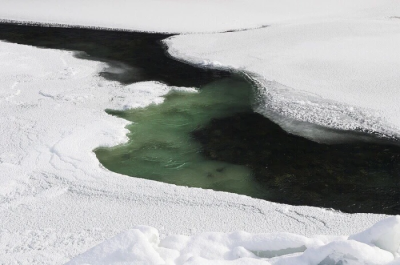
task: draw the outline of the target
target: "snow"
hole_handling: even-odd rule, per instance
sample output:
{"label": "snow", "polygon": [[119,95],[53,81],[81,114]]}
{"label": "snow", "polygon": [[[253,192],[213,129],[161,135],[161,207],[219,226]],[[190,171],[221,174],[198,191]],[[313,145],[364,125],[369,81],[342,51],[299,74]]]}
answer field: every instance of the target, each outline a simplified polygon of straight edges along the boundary
{"label": "snow", "polygon": [[386,14],[392,11],[392,6],[396,4],[397,0],[304,0],[300,1],[290,0],[175,0],[105,0],[101,1],[93,0],[32,0],[28,1],[22,0],[1,0],[0,19],[31,22],[80,26],[112,28],[140,31],[173,32],[213,32],[251,28],[255,28],[267,25],[310,18],[338,16],[353,16],[357,17],[364,16],[372,12],[379,12]]}
{"label": "snow", "polygon": [[286,265],[295,264],[299,265],[314,264],[391,264],[395,260],[400,261],[400,217],[391,217],[379,222],[370,228],[358,234],[348,237],[306,237],[288,233],[258,234],[252,234],[244,232],[222,233],[203,233],[192,236],[171,235],[161,239],[157,230],[151,227],[139,226],[118,235],[106,241],[71,260],[67,265],[92,264],[119,264],[123,262],[133,264],[174,264],[178,265],[209,264],[266,264]]}
{"label": "snow", "polygon": [[[71,52],[48,50],[0,42],[0,226],[0,264],[61,264],[77,256],[69,264],[110,264],[114,263],[159,264],[399,264],[399,216],[378,222],[388,216],[369,214],[346,214],[326,209],[278,204],[229,193],[178,186],[119,175],[103,168],[92,151],[99,146],[111,146],[127,142],[127,121],[106,114],[105,109],[127,109],[162,103],[166,94],[174,88],[194,93],[196,88],[178,88],[151,81],[126,86],[101,78],[98,73],[103,69],[113,70],[107,64],[75,58]],[[398,115],[399,89],[400,35],[399,26],[400,2],[396,0],[251,0],[190,0],[104,1],[2,0],[0,19],[144,31],[171,32],[211,32],[255,28],[234,33],[183,35],[170,38],[166,42],[170,54],[177,58],[200,66],[227,68],[244,72],[258,84],[260,97],[256,110],[273,119],[290,131],[302,134],[296,121],[343,129],[360,129],[398,137],[400,125]]]}
{"label": "snow", "polygon": [[[336,129],[357,130],[373,132],[385,137],[400,136],[400,120],[398,114],[400,110],[400,92],[399,88],[400,76],[397,69],[400,69],[400,20],[391,16],[383,18],[379,13],[362,18],[341,18],[311,19],[298,23],[285,23],[255,30],[220,34],[200,34],[175,36],[165,40],[170,56],[204,67],[226,68],[246,73],[259,87],[259,99],[256,111],[274,120],[287,130],[314,139],[319,138],[292,121],[298,121]],[[393,8],[392,15],[400,12],[400,2],[397,1],[397,8]]]}
{"label": "snow", "polygon": [[[188,236],[213,231],[224,233],[241,230],[251,233],[295,233],[300,236],[280,240],[293,247],[297,247],[304,237],[317,234],[342,235],[357,233],[385,217],[384,215],[364,214],[347,214],[319,208],[282,205],[235,194],[183,187],[120,175],[109,171],[101,166],[92,150],[100,146],[110,146],[125,142],[127,121],[106,114],[105,108],[122,109],[129,107],[143,107],[149,104],[160,104],[171,89],[184,89],[191,93],[196,91],[192,88],[175,88],[151,81],[126,86],[100,78],[99,72],[108,66],[103,63],[75,58],[71,52],[51,50],[0,42],[0,128],[0,224],[0,264],[59,264],[64,262],[122,231],[142,225],[154,227],[165,237],[176,234],[182,234]],[[122,247],[128,241],[142,240],[155,233],[153,228],[127,235],[125,242],[115,244]],[[155,241],[149,242],[140,247],[147,251]],[[239,246],[230,255],[245,253]],[[259,239],[274,245],[269,236]],[[144,256],[140,253],[129,253],[129,257]],[[184,248],[181,239],[175,248]],[[171,249],[173,241],[163,241]],[[243,241],[247,234],[237,234]]]}
{"label": "snow", "polygon": [[370,245],[374,245],[380,248],[388,251],[396,255],[400,255],[400,216],[388,218],[384,221],[379,222],[370,228],[360,233],[351,236],[350,239],[365,243]]}

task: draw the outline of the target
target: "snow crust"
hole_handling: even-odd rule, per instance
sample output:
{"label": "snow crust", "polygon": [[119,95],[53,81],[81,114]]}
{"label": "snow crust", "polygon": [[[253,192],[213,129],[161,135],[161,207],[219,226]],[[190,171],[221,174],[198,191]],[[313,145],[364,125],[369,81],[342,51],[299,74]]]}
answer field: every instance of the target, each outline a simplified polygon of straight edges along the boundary
{"label": "snow crust", "polygon": [[[400,67],[400,20],[391,16],[383,17],[378,8],[377,12],[363,18],[340,18],[310,19],[294,23],[285,23],[260,29],[233,33],[185,35],[171,37],[165,41],[169,54],[179,59],[204,67],[226,68],[246,73],[259,87],[256,111],[274,120],[288,131],[319,140],[318,136],[300,126],[297,122],[319,125],[330,128],[373,132],[385,137],[400,136],[400,119],[397,115],[400,111],[400,76],[397,71]],[[393,15],[400,13],[400,1],[392,9]]]}
{"label": "snow crust", "polygon": [[96,27],[113,28],[140,31],[163,32],[215,32],[253,28],[290,21],[321,17],[342,16],[361,17],[376,11],[387,14],[392,11],[391,6],[396,4],[397,0],[304,0],[300,1],[292,0],[169,0],[104,0],[100,1],[94,0],[32,0],[28,1],[22,0],[1,0],[0,19],[55,24]]}
{"label": "snow crust", "polygon": [[[299,234],[283,237],[279,242],[295,248],[302,242],[315,242],[303,237],[317,234],[334,235],[354,234],[383,219],[385,215],[363,214],[346,214],[329,210],[310,207],[297,207],[272,203],[239,195],[177,186],[124,176],[108,171],[101,166],[92,151],[99,146],[110,146],[125,142],[127,121],[106,114],[105,108],[121,109],[162,103],[164,96],[172,89],[185,89],[189,92],[195,92],[194,88],[175,88],[151,81],[125,86],[101,78],[98,74],[107,64],[74,58],[71,52],[51,50],[0,42],[0,213],[0,264],[60,264],[122,231],[142,225],[155,227],[164,238],[169,238],[168,248],[183,249],[187,240],[195,240],[195,237],[176,239],[168,235],[181,234],[188,236],[213,231],[225,233],[241,230],[251,233],[276,233],[285,232]],[[153,259],[155,230],[140,228],[128,233],[125,241],[117,240],[122,254],[127,243],[140,240],[137,257],[143,256],[139,250],[152,251],[147,258]],[[255,245],[253,239],[259,238],[269,246],[274,246],[273,236],[252,236],[245,233],[229,234],[209,234],[210,238],[217,236],[226,240],[235,239]],[[250,254],[239,247],[228,255]],[[199,237],[199,242],[206,242],[204,236]],[[111,248],[105,247],[105,254],[110,253]],[[137,254],[127,253],[133,258]],[[173,246],[175,241],[182,245]]]}
{"label": "snow crust", "polygon": [[171,235],[161,239],[157,230],[151,227],[139,226],[118,235],[108,240],[73,259],[67,264],[71,265],[90,264],[119,264],[123,263],[136,264],[174,264],[178,265],[189,264],[262,264],[266,265],[273,264],[279,265],[336,264],[348,264],[352,265],[359,264],[391,264],[400,260],[400,217],[391,217],[377,223],[370,228],[358,234],[347,237],[326,237],[322,236],[306,237],[288,233],[258,234],[251,234],[244,232],[222,233],[203,233],[191,237],[187,236]]}

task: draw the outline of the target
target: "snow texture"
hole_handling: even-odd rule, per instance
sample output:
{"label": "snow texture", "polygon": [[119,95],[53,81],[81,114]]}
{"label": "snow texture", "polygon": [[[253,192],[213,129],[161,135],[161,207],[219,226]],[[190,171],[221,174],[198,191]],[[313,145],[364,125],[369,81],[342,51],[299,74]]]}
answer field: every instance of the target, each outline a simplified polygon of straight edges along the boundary
{"label": "snow texture", "polygon": [[302,20],[295,23],[287,22],[260,29],[220,34],[198,34],[174,36],[165,41],[169,54],[176,58],[199,66],[230,69],[243,72],[257,84],[259,97],[256,111],[274,120],[288,131],[318,140],[318,135],[313,135],[310,131],[299,126],[298,122],[313,124],[336,129],[357,130],[375,133],[384,137],[400,137],[400,119],[398,115],[400,111],[400,74],[400,20],[394,16],[400,13],[400,1],[382,2],[381,7],[361,17],[337,17]]}
{"label": "snow texture", "polygon": [[286,233],[260,234],[250,234],[245,232],[223,233],[203,233],[191,237],[185,236],[171,235],[161,239],[157,230],[151,227],[139,226],[118,235],[93,248],[70,261],[67,265],[95,264],[99,265],[104,264],[171,264],[179,265],[210,264],[254,264],[275,265],[342,264],[360,265],[369,264],[394,264],[400,260],[400,217],[391,217],[379,222],[370,228],[358,234],[348,237],[307,237]]}
{"label": "snow texture", "polygon": [[[61,264],[92,248],[70,263],[197,264],[388,264],[398,264],[399,218],[392,217],[359,234],[386,216],[370,214],[346,214],[325,209],[282,205],[234,194],[178,186],[119,175],[103,168],[92,151],[99,146],[111,146],[127,142],[127,121],[106,114],[104,109],[128,109],[163,103],[163,98],[171,89],[183,89],[193,93],[195,88],[175,88],[151,81],[126,86],[102,79],[98,73],[103,69],[110,69],[106,64],[74,58],[71,52],[48,50],[0,42],[0,264]],[[371,130],[382,134],[399,135],[398,103],[400,29],[399,0],[184,0],[129,0],[100,1],[86,0],[1,0],[0,19],[30,22],[162,32],[212,32],[244,29],[239,32],[219,34],[185,35],[167,40],[170,54],[183,60],[206,67],[222,67],[245,72],[259,84],[260,100],[258,111],[273,118],[277,116],[337,128]],[[124,230],[129,230],[98,246],[94,246]],[[336,236],[352,234],[350,238]],[[261,29],[243,31],[249,28]]]}
{"label": "snow texture", "polygon": [[0,19],[51,24],[62,24],[66,25],[124,29],[128,30],[158,32],[214,32],[261,27],[267,25],[310,18],[338,16],[353,16],[358,17],[378,10],[385,14],[392,10],[388,5],[392,5],[397,0],[258,0],[128,0],[70,0],[66,1],[60,0],[1,0]]}
{"label": "snow texture", "polygon": [[[163,241],[170,248],[185,248],[184,237],[176,241],[183,246],[173,246],[174,242],[169,235],[178,234],[189,236],[210,231],[229,232],[241,230],[251,233],[295,233],[303,236],[290,236],[277,240],[295,248],[299,246],[299,242],[315,242],[301,237],[319,234],[334,235],[353,234],[367,228],[386,216],[370,214],[346,214],[325,209],[282,205],[235,194],[183,187],[120,175],[109,171],[102,167],[92,150],[100,146],[112,146],[126,141],[128,121],[106,114],[105,109],[122,109],[132,107],[144,107],[150,104],[159,104],[171,89],[186,89],[169,87],[156,82],[144,82],[126,86],[100,78],[98,72],[107,68],[107,64],[75,58],[72,52],[51,50],[0,42],[0,151],[0,264],[61,264],[118,233],[139,225],[146,225],[157,228],[163,236],[172,240]],[[139,231],[127,233],[125,241],[115,244],[122,247],[121,252],[133,257],[143,257],[142,251],[151,251],[147,258],[156,261],[154,246],[158,240],[154,229],[138,227]],[[210,238],[217,236],[223,238],[236,237],[243,240],[254,237],[244,233],[234,234],[210,234]],[[125,244],[139,239],[138,254],[124,250]],[[239,246],[228,255],[251,255]],[[271,242],[271,236],[261,236],[260,240]],[[249,243],[255,246],[250,250],[258,250],[256,244],[249,239]],[[167,252],[161,258],[175,255]],[[188,92],[194,92],[194,88],[187,88]]]}

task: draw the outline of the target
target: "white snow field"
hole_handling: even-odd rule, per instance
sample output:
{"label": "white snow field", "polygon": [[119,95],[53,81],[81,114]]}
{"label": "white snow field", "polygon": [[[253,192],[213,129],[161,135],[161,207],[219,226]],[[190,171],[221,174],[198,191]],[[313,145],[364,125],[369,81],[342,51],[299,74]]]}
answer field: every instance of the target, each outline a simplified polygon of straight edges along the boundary
{"label": "white snow field", "polygon": [[[105,108],[124,109],[162,103],[164,95],[175,88],[151,81],[127,86],[102,79],[98,73],[106,64],[74,58],[71,52],[48,50],[0,42],[0,264],[61,264],[72,259],[71,264],[313,264],[399,264],[399,217],[392,217],[361,233],[387,216],[370,214],[347,214],[319,208],[282,205],[234,194],[177,186],[119,175],[102,168],[92,151],[99,146],[110,146],[126,142],[127,121],[105,114]],[[108,1],[0,0],[0,19],[161,32],[212,32],[269,26],[265,28],[231,33],[176,36],[166,41],[171,55],[194,64],[209,67],[222,67],[244,72],[259,84],[260,104],[257,110],[278,122],[288,130],[313,138],[317,137],[301,130],[295,121],[303,121],[334,128],[367,130],[386,135],[399,135],[400,122],[398,117],[400,49],[400,1],[396,0],[184,0]],[[127,231],[92,249],[88,250],[122,231]],[[191,94],[194,88],[186,88]]]}
{"label": "white snow field", "polygon": [[[400,71],[400,19],[393,17],[382,17],[379,13],[369,18],[348,19],[340,18],[310,20],[299,23],[287,23],[254,30],[220,34],[200,34],[175,36],[165,41],[172,56],[197,65],[207,67],[227,68],[246,73],[259,85],[259,101],[256,107],[256,111],[274,120],[288,131],[318,140],[323,140],[324,132],[320,135],[305,126],[299,126],[298,121],[315,124],[337,129],[369,131],[384,136],[400,136]],[[400,14],[400,1],[396,1],[399,8],[394,8],[392,15]]]}
{"label": "white snow field", "polygon": [[[0,42],[0,151],[0,225],[0,264],[61,264],[101,242],[123,231],[142,225],[154,227],[159,231],[161,238],[169,238],[170,248],[178,248],[184,237],[176,236],[176,243],[170,235],[181,234],[188,236],[209,231],[216,231],[224,233],[242,230],[251,233],[287,232],[305,236],[320,234],[331,235],[348,235],[362,231],[385,217],[384,215],[364,214],[347,214],[319,208],[282,205],[235,194],[183,187],[120,175],[104,169],[99,163],[92,150],[99,146],[111,146],[126,141],[126,121],[106,114],[104,110],[137,107],[161,103],[164,95],[173,88],[156,82],[147,82],[126,86],[99,78],[98,71],[108,67],[102,63],[74,58],[72,52],[43,49],[20,45]],[[155,234],[154,229],[147,229],[136,232],[127,232],[127,241],[142,240],[136,245],[140,258],[151,249],[139,233]],[[279,242],[287,240],[289,248],[297,247],[299,242],[311,242],[310,247],[322,243],[313,239],[307,240],[300,236],[287,236],[272,242],[282,246]],[[209,237],[235,238],[237,234],[239,245],[248,235],[240,233],[231,235],[217,234]],[[362,246],[383,254],[381,258],[390,257],[388,253],[372,247]],[[231,253],[250,253],[239,247]],[[261,239],[272,239],[274,235],[262,235]],[[247,260],[242,260],[240,264],[252,264]],[[188,88],[188,92],[194,93],[194,89]],[[154,264],[149,262],[132,264]],[[169,260],[175,254],[168,254]],[[125,253],[123,245],[120,253]]]}
{"label": "white snow field", "polygon": [[386,13],[391,11],[397,0],[268,0],[100,0],[28,0],[0,0],[0,19],[30,22],[97,27],[114,28],[139,31],[162,32],[212,32],[260,27],[267,25],[313,17],[348,16],[362,16],[366,14],[379,12]]}
{"label": "white snow field", "polygon": [[93,264],[182,264],[190,265],[217,264],[253,264],[300,265],[319,264],[323,265],[336,264],[347,264],[351,265],[362,264],[398,264],[400,255],[400,217],[391,217],[380,222],[363,232],[347,237],[335,237],[317,236],[309,238],[289,233],[251,234],[245,232],[223,233],[205,233],[190,237],[173,235],[161,239],[157,230],[147,226],[139,226],[128,231],[120,234],[73,259],[68,265]]}

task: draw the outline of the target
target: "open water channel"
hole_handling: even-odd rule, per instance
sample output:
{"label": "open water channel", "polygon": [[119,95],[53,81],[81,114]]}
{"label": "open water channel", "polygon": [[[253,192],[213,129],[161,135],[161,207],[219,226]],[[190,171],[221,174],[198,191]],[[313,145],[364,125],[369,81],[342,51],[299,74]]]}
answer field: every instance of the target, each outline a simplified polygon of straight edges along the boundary
{"label": "open water channel", "polygon": [[123,174],[181,185],[233,192],[271,201],[299,205],[307,205],[331,208],[348,212],[367,212],[393,214],[400,214],[400,146],[369,137],[370,141],[355,141],[354,132],[338,132],[344,135],[351,134],[352,141],[339,144],[321,144],[287,133],[268,119],[254,112],[252,107],[257,103],[254,95],[257,88],[242,76],[225,71],[197,68],[177,61],[167,56],[160,41],[171,35],[70,28],[57,28],[9,24],[3,23],[0,27],[0,40],[46,48],[74,50],[80,58],[107,62],[110,66],[101,73],[102,77],[126,84],[143,81],[158,81],[174,86],[197,87],[198,93],[171,92],[162,104],[124,111],[104,110],[111,114],[134,122],[128,128],[130,141],[126,144],[110,148],[99,148],[94,151],[101,163],[110,170]]}

